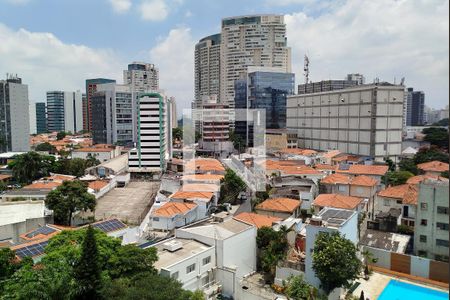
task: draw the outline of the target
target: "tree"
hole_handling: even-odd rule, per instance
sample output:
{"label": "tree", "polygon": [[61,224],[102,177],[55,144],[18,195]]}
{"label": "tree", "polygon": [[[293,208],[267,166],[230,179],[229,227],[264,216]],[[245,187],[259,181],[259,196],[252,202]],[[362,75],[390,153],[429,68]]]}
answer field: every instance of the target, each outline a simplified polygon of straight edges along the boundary
{"label": "tree", "polygon": [[245,142],[241,136],[237,134],[232,130],[230,130],[229,135],[230,139],[233,143],[234,148],[238,150],[240,152],[242,152],[242,149],[245,148]]}
{"label": "tree", "polygon": [[344,238],[337,232],[329,233],[321,232],[317,235],[313,251],[313,263],[312,267],[316,275],[321,282],[321,286],[325,292],[329,293],[336,288],[343,287],[348,287],[353,280],[357,279],[362,267],[362,263],[357,256],[357,247],[349,240]]}
{"label": "tree", "polygon": [[242,179],[231,169],[227,169],[224,177],[221,181],[220,193],[220,197],[219,202],[222,203],[235,203],[240,192],[246,189],[246,185]]}
{"label": "tree", "polygon": [[421,132],[426,135],[425,136],[424,140],[430,142],[431,145],[435,145],[441,148],[443,148],[448,149],[449,143],[448,138],[449,138],[447,129],[440,127],[429,127],[431,128],[426,128]]}
{"label": "tree", "polygon": [[285,293],[290,299],[297,300],[301,300],[305,299],[308,300],[312,300],[317,299],[318,295],[318,290],[304,281],[302,274],[297,276],[289,276],[286,286]]}
{"label": "tree", "polygon": [[174,140],[178,140],[181,141],[183,136],[183,131],[181,127],[177,127],[172,129],[172,135]]}
{"label": "tree", "polygon": [[150,273],[145,273],[131,279],[127,278],[121,278],[113,281],[104,289],[104,295],[106,299],[113,299],[128,300],[141,299],[164,300],[168,299],[175,300],[182,300],[199,299],[197,298],[193,298],[193,292],[183,290],[181,283],[174,279],[157,275]]}
{"label": "tree", "polygon": [[12,162],[9,163],[8,166],[12,170],[14,178],[21,183],[30,183],[31,181],[44,176],[48,176],[49,173],[56,159],[52,156],[41,155],[36,152],[28,152],[23,154],[15,156]]}
{"label": "tree", "polygon": [[413,159],[405,159],[407,158],[403,159],[399,162],[399,170],[402,171],[406,171],[416,175],[418,174],[418,169],[416,164]]}
{"label": "tree", "polygon": [[391,171],[395,171],[396,167],[395,163],[391,160],[393,159],[387,158],[385,158],[385,162],[386,162],[388,166],[388,170]]}
{"label": "tree", "polygon": [[64,181],[62,185],[59,186],[48,194],[46,198],[46,206],[54,212],[55,223],[71,226],[72,214],[77,211],[83,211],[92,210],[95,208],[96,202],[95,196],[87,192],[87,184],[78,180],[72,181]]}
{"label": "tree", "polygon": [[85,237],[82,244],[81,251],[81,256],[74,268],[74,277],[77,283],[77,289],[75,297],[77,299],[89,300],[94,299],[100,299],[100,290],[102,285],[101,276],[101,271],[98,260],[99,255],[95,236],[93,226],[88,226],[88,227],[85,233]]}
{"label": "tree", "polygon": [[449,171],[445,171],[441,173],[441,177],[449,178]]}
{"label": "tree", "polygon": [[58,132],[56,138],[58,139],[56,140],[61,140],[65,138],[67,134],[67,133],[63,131],[59,131],[61,132]]}
{"label": "tree", "polygon": [[437,122],[432,124],[432,126],[449,126],[449,118],[445,118]]}
{"label": "tree", "polygon": [[389,172],[385,175],[386,177],[387,184],[395,186],[398,185],[405,184],[409,178],[413,177],[414,175],[413,173],[406,171],[395,171],[393,172]]}
{"label": "tree", "polygon": [[428,148],[423,148],[419,149],[419,150],[414,157],[414,160],[415,164],[419,164],[432,161],[439,161],[447,163],[449,163],[449,157],[448,153],[442,152],[439,148],[435,146],[431,146],[428,150]]}
{"label": "tree", "polygon": [[56,147],[47,142],[39,144],[35,147],[35,151],[45,151],[53,154],[57,152]]}
{"label": "tree", "polygon": [[256,239],[258,248],[261,252],[259,258],[259,263],[262,269],[266,275],[266,281],[272,281],[275,273],[275,269],[278,262],[279,261],[285,258],[288,247],[287,236],[287,231],[286,227],[282,226],[279,231],[275,231],[273,228],[264,226],[258,230]]}
{"label": "tree", "polygon": [[110,276],[114,279],[122,277],[126,277],[130,278],[144,272],[149,272],[155,274],[157,273],[156,269],[152,265],[158,260],[156,248],[153,247],[145,249],[142,249],[133,245],[124,245],[126,246],[119,247],[115,255],[112,256],[108,262],[108,269]]}
{"label": "tree", "polygon": [[83,176],[86,168],[87,161],[81,158],[74,158],[70,160],[69,159],[68,168],[68,174],[78,177],[79,177]]}
{"label": "tree", "polygon": [[95,154],[93,155],[92,156],[89,152],[85,161],[85,168],[88,168],[99,165],[101,163],[97,158]]}

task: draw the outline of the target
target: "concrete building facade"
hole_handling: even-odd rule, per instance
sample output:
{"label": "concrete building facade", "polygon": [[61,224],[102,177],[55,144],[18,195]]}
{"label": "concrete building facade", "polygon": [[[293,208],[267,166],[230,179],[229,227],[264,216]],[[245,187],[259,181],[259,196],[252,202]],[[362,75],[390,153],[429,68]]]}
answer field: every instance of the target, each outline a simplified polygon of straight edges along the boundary
{"label": "concrete building facade", "polygon": [[220,78],[220,94],[219,99],[221,103],[228,104],[232,109],[234,106],[234,82],[239,79],[245,78],[248,66],[277,67],[282,69],[286,72],[291,72],[291,49],[287,47],[286,28],[283,15],[254,15],[250,16],[245,16],[225,18],[222,21],[221,39]]}
{"label": "concrete building facade", "polygon": [[159,70],[152,64],[141,62],[134,62],[128,65],[128,69],[123,71],[123,80],[124,84],[130,85],[134,91],[138,92],[142,92],[155,91],[159,89]]}
{"label": "concrete building facade", "polygon": [[423,91],[414,91],[413,88],[408,88],[406,92],[406,103],[403,104],[406,106],[405,113],[406,126],[423,126],[425,123],[424,115],[425,117],[425,95]]}
{"label": "concrete building facade", "polygon": [[289,131],[297,134],[299,148],[307,148],[319,150],[337,150],[347,153],[373,157],[377,161],[383,161],[387,156],[396,162],[401,152],[404,87],[385,83],[379,84],[362,85],[344,89],[291,96],[287,99],[287,127]]}
{"label": "concrete building facade", "polygon": [[20,152],[25,152],[30,150],[29,140],[30,128],[29,106],[28,91],[28,86],[22,83],[22,79],[17,77],[7,75],[7,80],[0,80],[0,120],[3,120],[0,124],[0,139],[3,141],[0,144],[0,152],[7,152],[11,151]]}
{"label": "concrete building facade", "polygon": [[93,94],[97,91],[97,85],[101,84],[110,83],[115,83],[116,81],[111,79],[99,78],[95,78],[93,79],[87,79],[86,82],[86,90],[85,94],[86,96],[85,104],[83,107],[83,129],[86,131],[91,131],[92,129],[92,122],[93,118],[92,107],[92,98]]}
{"label": "concrete building facade", "polygon": [[65,131],[74,133],[83,130],[83,119],[82,96],[80,91],[75,92],[55,91],[49,91],[47,94],[47,129],[50,131]]}
{"label": "concrete building facade", "polygon": [[29,106],[29,118],[30,130],[30,134],[36,134],[37,132],[36,115],[36,108],[35,103],[30,103]]}

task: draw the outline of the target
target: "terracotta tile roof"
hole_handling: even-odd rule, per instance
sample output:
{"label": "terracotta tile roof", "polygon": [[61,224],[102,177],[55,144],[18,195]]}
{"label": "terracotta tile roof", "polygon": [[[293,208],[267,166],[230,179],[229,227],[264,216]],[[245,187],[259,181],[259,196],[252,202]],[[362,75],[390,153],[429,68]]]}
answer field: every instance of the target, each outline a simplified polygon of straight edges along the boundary
{"label": "terracotta tile roof", "polygon": [[220,190],[220,186],[216,184],[208,184],[203,183],[199,184],[184,184],[180,189],[180,191],[189,192],[217,192]]}
{"label": "terracotta tile roof", "polygon": [[213,174],[193,174],[191,175],[186,175],[182,177],[182,180],[194,180],[198,181],[207,180],[215,180],[219,181],[225,177],[223,175]]}
{"label": "terracotta tile roof", "polygon": [[290,167],[284,167],[282,170],[285,174],[290,175],[323,175],[323,173],[308,166],[294,166]]}
{"label": "terracotta tile roof", "polygon": [[235,218],[254,225],[258,228],[264,227],[264,226],[268,227],[272,227],[273,223],[281,221],[283,219],[275,217],[257,214],[255,213],[243,212],[236,216],[235,217]]}
{"label": "terracotta tile roof", "polygon": [[324,184],[350,184],[351,180],[351,178],[349,175],[336,173],[327,176],[321,180],[321,183]]}
{"label": "terracotta tile roof", "polygon": [[317,164],[313,167],[318,170],[335,170],[336,168],[336,166],[329,165],[327,164]]}
{"label": "terracotta tile roof", "polygon": [[398,199],[401,199],[403,204],[417,204],[418,191],[418,187],[416,185],[412,184],[404,184],[402,185],[394,186],[386,188],[386,189],[379,192],[378,196],[382,197]]}
{"label": "terracotta tile roof", "polygon": [[388,166],[384,165],[351,165],[348,170],[343,170],[337,169],[336,172],[341,173],[346,173],[358,175],[372,175],[381,176],[385,175],[388,170]]}
{"label": "terracotta tile roof", "polygon": [[110,152],[114,150],[115,149],[107,148],[100,148],[93,147],[89,148],[80,148],[72,151],[75,152],[91,152],[89,153],[96,152]]}
{"label": "terracotta tile roof", "polygon": [[432,161],[426,163],[418,164],[417,167],[422,170],[428,172],[426,171],[435,172],[440,172],[449,171],[449,164],[438,161]]}
{"label": "terracotta tile roof", "polygon": [[213,159],[201,158],[203,159],[197,159],[188,161],[185,166],[186,171],[187,170],[191,170],[210,171],[225,171],[225,169],[219,160]]}
{"label": "terracotta tile roof", "polygon": [[378,183],[378,181],[371,177],[364,175],[360,175],[355,177],[351,179],[351,185],[364,186],[376,186]]}
{"label": "terracotta tile roof", "polygon": [[0,175],[0,181],[1,181],[12,178],[12,176],[11,175],[1,174]]}
{"label": "terracotta tile roof", "polygon": [[300,166],[304,166],[304,162],[303,161],[293,160],[267,160],[263,163],[265,163],[265,168],[268,170],[279,170],[283,168],[290,167]]}
{"label": "terracotta tile roof", "polygon": [[322,157],[325,158],[332,158],[342,153],[338,150],[333,150],[322,154]]}
{"label": "terracotta tile roof", "polygon": [[264,210],[268,211],[285,212],[291,213],[293,212],[301,205],[302,201],[288,198],[271,198],[273,199],[268,199],[256,206],[256,209]]}
{"label": "terracotta tile roof", "polygon": [[75,176],[59,174],[54,174],[48,177],[47,176],[47,180],[60,181],[60,182],[65,181],[71,181],[75,179],[77,177]]}
{"label": "terracotta tile roof", "polygon": [[23,189],[51,189],[51,190],[63,184],[61,183],[63,182],[48,181],[50,182],[36,182],[29,185],[24,186]]}
{"label": "terracotta tile roof", "polygon": [[98,191],[100,190],[109,184],[109,182],[107,181],[96,180],[96,181],[89,182],[88,187],[94,190],[94,191]]}
{"label": "terracotta tile roof", "polygon": [[418,176],[414,176],[408,179],[406,183],[409,184],[418,184],[426,179],[432,179],[440,181],[449,181],[449,179],[444,177],[431,175],[416,175]]}
{"label": "terracotta tile roof", "polygon": [[169,202],[158,208],[154,213],[153,211],[153,216],[171,217],[177,215],[181,214],[183,215],[192,210],[198,205],[190,203]]}
{"label": "terracotta tile roof", "polygon": [[171,195],[169,198],[180,199],[192,200],[195,199],[210,201],[213,197],[213,193],[211,192],[188,191],[184,191],[180,190]]}
{"label": "terracotta tile roof", "polygon": [[317,151],[309,149],[290,148],[289,148],[286,148],[279,151],[277,152],[281,153],[292,154],[296,155],[311,156],[318,153]]}
{"label": "terracotta tile roof", "polygon": [[320,194],[320,195],[316,197],[312,204],[314,206],[324,207],[328,207],[344,209],[348,209],[352,210],[356,209],[358,205],[362,202],[362,198],[350,196],[346,196],[337,194]]}

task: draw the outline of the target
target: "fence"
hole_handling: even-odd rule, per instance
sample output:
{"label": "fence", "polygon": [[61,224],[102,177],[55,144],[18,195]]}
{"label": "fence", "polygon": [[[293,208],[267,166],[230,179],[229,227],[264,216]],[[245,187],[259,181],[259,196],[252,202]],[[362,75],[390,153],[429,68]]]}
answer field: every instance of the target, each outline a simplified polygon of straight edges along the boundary
{"label": "fence", "polygon": [[377,261],[373,265],[396,272],[441,282],[449,284],[449,263],[437,261],[426,258],[390,252],[382,249],[365,246],[363,248],[372,254]]}

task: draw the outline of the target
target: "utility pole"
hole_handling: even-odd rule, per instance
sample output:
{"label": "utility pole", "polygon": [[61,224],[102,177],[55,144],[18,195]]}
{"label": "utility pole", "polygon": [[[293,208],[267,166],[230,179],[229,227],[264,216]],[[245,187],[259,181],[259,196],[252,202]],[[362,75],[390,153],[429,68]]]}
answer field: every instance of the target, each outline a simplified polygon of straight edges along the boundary
{"label": "utility pole", "polygon": [[310,71],[309,70],[309,59],[307,55],[305,55],[304,58],[304,72],[305,80],[305,84],[308,84],[309,80]]}

